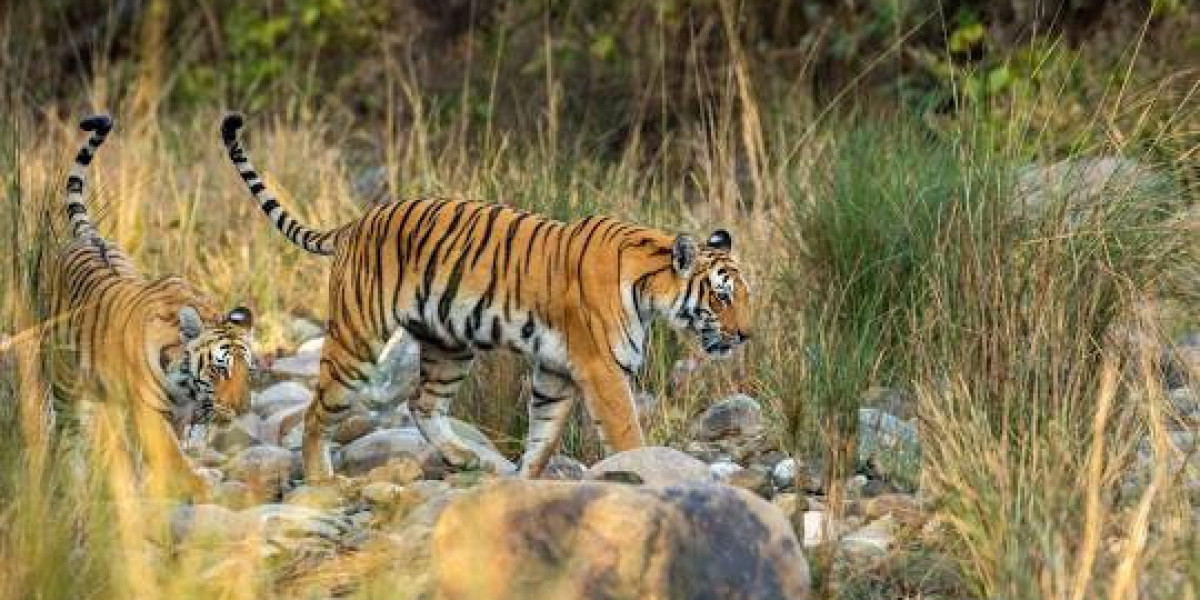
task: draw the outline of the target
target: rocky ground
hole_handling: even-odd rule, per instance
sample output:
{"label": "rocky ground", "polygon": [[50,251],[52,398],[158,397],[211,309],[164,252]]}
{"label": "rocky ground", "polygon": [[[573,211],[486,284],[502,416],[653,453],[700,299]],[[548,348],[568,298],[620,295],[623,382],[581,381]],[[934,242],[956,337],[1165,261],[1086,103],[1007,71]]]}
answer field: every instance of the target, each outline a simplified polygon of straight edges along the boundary
{"label": "rocky ground", "polygon": [[[312,395],[320,348],[320,329],[300,321],[296,328],[309,337],[294,354],[273,361],[268,368],[272,380],[255,393],[250,412],[188,450],[214,484],[212,503],[183,506],[173,512],[170,546],[259,543],[253,547],[276,568],[279,585],[336,595],[355,590],[372,568],[385,568],[402,582],[399,597],[418,598],[435,590],[455,598],[582,598],[647,597],[670,586],[672,597],[691,597],[683,587],[721,591],[711,598],[802,598],[810,586],[809,560],[819,548],[832,549],[838,566],[861,565],[885,558],[898,542],[930,533],[934,526],[914,478],[921,451],[912,403],[892,390],[872,389],[860,414],[859,472],[843,483],[845,504],[831,512],[822,467],[787,456],[769,436],[762,408],[754,398],[741,394],[717,400],[691,424],[690,441],[681,449],[649,447],[614,455],[589,466],[563,454],[555,457],[543,481],[519,481],[487,471],[450,472],[414,426],[402,401],[413,387],[418,363],[415,347],[401,342],[386,352],[380,377],[361,396],[360,407],[334,432],[334,465],[343,478],[336,486],[314,487],[302,483],[299,454],[303,412]],[[1200,505],[1200,462],[1195,449],[1200,399],[1183,374],[1166,372],[1174,409],[1172,434]],[[459,420],[455,429],[501,472],[513,466],[478,429]],[[1200,356],[1200,339],[1181,344],[1166,364],[1184,365]],[[1127,482],[1132,490],[1144,481],[1135,474]]]}

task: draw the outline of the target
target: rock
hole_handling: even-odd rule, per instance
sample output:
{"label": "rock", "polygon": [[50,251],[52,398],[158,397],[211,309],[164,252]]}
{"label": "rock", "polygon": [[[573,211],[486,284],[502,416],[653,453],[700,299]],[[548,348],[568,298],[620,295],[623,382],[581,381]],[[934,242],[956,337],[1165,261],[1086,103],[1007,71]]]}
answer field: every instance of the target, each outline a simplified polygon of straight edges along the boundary
{"label": "rock", "polygon": [[824,510],[808,510],[803,512],[801,519],[803,524],[803,547],[808,548],[813,548],[839,536],[842,528],[839,524],[830,520],[829,513]]}
{"label": "rock", "polygon": [[778,494],[771,499],[772,504],[778,508],[782,513],[790,518],[796,514],[801,499],[796,493],[788,492]]}
{"label": "rock", "polygon": [[918,527],[924,524],[927,518],[918,501],[914,496],[907,494],[884,494],[859,503],[860,510],[863,516],[869,520],[875,520],[889,516],[897,522],[907,526]]}
{"label": "rock", "polygon": [[289,322],[287,331],[288,337],[293,343],[300,344],[323,336],[325,332],[323,327],[319,324],[311,320],[301,317],[296,317]]}
{"label": "rock", "polygon": [[307,405],[288,407],[280,410],[263,421],[260,427],[260,436],[263,442],[273,445],[292,448],[297,446],[290,446],[286,441],[296,444],[296,438],[287,439],[294,431],[302,432],[303,428],[304,415],[307,410]]}
{"label": "rock", "polygon": [[893,540],[893,534],[896,527],[895,520],[889,515],[880,518],[858,529],[843,537],[839,542],[840,548],[855,558],[862,558],[867,559],[885,556]]}
{"label": "rock", "polygon": [[1168,392],[1167,399],[1172,411],[1181,416],[1188,416],[1200,411],[1200,393],[1189,387],[1179,387]]}
{"label": "rock", "polygon": [[419,380],[419,345],[401,328],[388,342],[381,353],[377,366],[364,387],[357,394],[359,401],[365,406],[374,410],[384,410],[393,408],[405,402],[416,391]]}
{"label": "rock", "polygon": [[348,519],[331,511],[321,510],[285,504],[265,504],[241,511],[256,526],[253,533],[261,537],[264,543],[256,545],[267,556],[279,559],[322,557],[329,558],[337,555],[338,551],[345,546],[352,532],[352,526]]}
{"label": "rock", "polygon": [[856,498],[862,495],[864,489],[870,481],[865,475],[858,474],[849,478],[845,484],[845,493],[848,498]]}
{"label": "rock", "polygon": [[1182,336],[1163,353],[1162,368],[1165,387],[1169,390],[1189,386],[1200,386],[1200,330]]}
{"label": "rock", "polygon": [[361,412],[356,412],[351,414],[339,423],[336,427],[333,434],[333,440],[338,443],[343,445],[348,444],[370,433],[376,429],[376,424],[373,418],[368,414]]}
{"label": "rock", "polygon": [[774,494],[774,489],[769,475],[753,469],[742,469],[731,474],[725,482],[732,486],[747,490],[765,499],[770,500]]}
{"label": "rock", "polygon": [[355,196],[365,201],[372,202],[379,201],[380,197],[385,195],[389,186],[388,179],[388,170],[386,165],[376,165],[365,168],[352,179],[351,190]]}
{"label": "rock", "polygon": [[906,421],[916,417],[916,401],[911,395],[897,389],[880,386],[870,387],[864,394],[861,406],[875,408]]}
{"label": "rock", "polygon": [[1035,218],[1049,214],[1058,203],[1065,203],[1068,223],[1074,226],[1085,222],[1092,210],[1110,205],[1116,202],[1143,202],[1149,199],[1174,198],[1182,197],[1171,179],[1136,161],[1115,157],[1082,157],[1064,160],[1048,167],[1036,165],[1028,166],[1019,172],[1015,193],[1019,202],[1023,203],[1026,215]]}
{"label": "rock", "polygon": [[285,497],[284,502],[290,505],[316,509],[330,509],[339,507],[345,504],[345,499],[336,487],[328,486],[320,486],[302,485],[288,493]]}
{"label": "rock", "polygon": [[248,485],[240,481],[224,481],[213,487],[211,495],[212,495],[213,502],[227,508],[238,510],[248,507],[254,503],[254,495]]}
{"label": "rock", "polygon": [[489,449],[494,452],[498,451],[492,440],[480,431],[473,425],[455,418],[451,418],[450,421],[452,431],[463,440],[474,446],[478,446]]}
{"label": "rock", "polygon": [[305,386],[295,381],[283,381],[274,384],[255,395],[252,401],[252,409],[254,413],[263,418],[267,418],[282,410],[299,406],[307,406],[313,396],[313,392]]}
{"label": "rock", "polygon": [[320,353],[323,348],[325,340],[323,336],[308,340],[300,344],[296,349],[296,354],[305,353]]}
{"label": "rock", "polygon": [[795,458],[786,458],[777,463],[772,470],[771,476],[773,483],[777,489],[784,490],[794,490],[796,486],[797,468],[797,464]]}
{"label": "rock", "polygon": [[870,408],[860,408],[859,413],[857,455],[858,463],[880,477],[899,484],[907,490],[915,489],[919,466],[921,452],[916,426],[881,410]]}
{"label": "rock", "polygon": [[738,394],[721,401],[708,408],[693,425],[692,434],[693,439],[706,442],[738,438],[746,438],[761,434],[762,428],[761,407],[756,400],[744,394]]}
{"label": "rock", "polygon": [[583,480],[587,469],[586,465],[575,459],[565,455],[558,454],[551,457],[541,475],[541,479],[574,481]]}
{"label": "rock", "polygon": [[710,474],[715,481],[727,482],[735,473],[745,470],[741,466],[727,459],[719,459],[709,465]]}
{"label": "rock", "polygon": [[870,498],[882,495],[898,493],[902,491],[899,487],[888,481],[876,479],[869,479],[861,489],[861,494],[863,497]]}
{"label": "rock", "polygon": [[808,566],[787,520],[775,507],[743,491],[717,484],[693,484],[659,488],[609,484],[538,481],[504,481],[467,492],[452,500],[439,519],[433,533],[433,598],[464,600],[519,600],[639,598],[752,598],[764,600],[804,599],[809,595]]}
{"label": "rock", "polygon": [[600,479],[608,472],[627,472],[635,474],[647,485],[661,486],[693,482],[709,482],[713,481],[708,465],[686,454],[667,447],[644,447],[615,454],[591,466],[585,474],[585,479],[594,480]]}
{"label": "rock", "polygon": [[277,359],[270,364],[269,368],[271,372],[278,376],[296,378],[316,378],[319,373],[321,351],[304,350],[293,355]]}
{"label": "rock", "polygon": [[410,454],[395,455],[385,464],[371,469],[366,476],[367,481],[393,484],[403,486],[418,480],[422,477],[423,473],[422,467],[418,459]]}
{"label": "rock", "polygon": [[198,466],[205,467],[218,467],[224,464],[228,458],[225,454],[212,448],[205,447],[194,452],[190,452],[189,455]]}
{"label": "rock", "polygon": [[225,469],[230,478],[247,483],[252,491],[260,491],[270,495],[276,494],[288,483],[292,469],[293,456],[289,450],[275,446],[261,445],[245,449],[230,460]]}
{"label": "rock", "polygon": [[258,429],[257,418],[253,414],[240,417],[223,427],[219,427],[213,435],[210,444],[211,448],[223,454],[232,454],[259,443],[255,435]]}
{"label": "rock", "polygon": [[177,543],[188,542],[219,543],[242,537],[245,526],[245,520],[239,517],[238,513],[223,506],[212,504],[184,504],[176,507],[170,514],[169,525],[172,540]]}
{"label": "rock", "polygon": [[395,428],[375,431],[352,442],[343,449],[343,463],[342,467],[346,474],[353,476],[365,474],[374,468],[385,464],[394,457],[405,456],[417,456],[427,447],[427,443],[417,428]]}

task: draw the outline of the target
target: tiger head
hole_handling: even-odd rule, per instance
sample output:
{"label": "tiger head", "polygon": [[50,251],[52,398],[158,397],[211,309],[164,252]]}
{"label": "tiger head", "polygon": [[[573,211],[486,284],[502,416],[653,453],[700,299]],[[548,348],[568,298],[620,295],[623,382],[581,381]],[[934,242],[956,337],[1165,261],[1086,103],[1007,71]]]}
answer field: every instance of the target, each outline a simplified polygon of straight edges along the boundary
{"label": "tiger head", "polygon": [[189,305],[179,309],[179,330],[183,348],[179,360],[175,363],[171,377],[178,390],[186,394],[190,415],[190,424],[203,424],[213,421],[225,423],[246,412],[250,405],[251,335],[253,317],[249,309],[242,307],[234,308],[219,322],[213,325],[206,325],[198,312]]}
{"label": "tiger head", "polygon": [[735,347],[750,339],[750,324],[749,289],[742,276],[738,261],[732,253],[732,237],[726,230],[718,229],[712,233],[704,246],[698,246],[690,237],[683,235],[677,236],[672,249],[672,263],[676,277],[676,297],[668,312],[668,319],[674,328],[691,332],[697,336],[705,352],[716,357],[727,357]]}

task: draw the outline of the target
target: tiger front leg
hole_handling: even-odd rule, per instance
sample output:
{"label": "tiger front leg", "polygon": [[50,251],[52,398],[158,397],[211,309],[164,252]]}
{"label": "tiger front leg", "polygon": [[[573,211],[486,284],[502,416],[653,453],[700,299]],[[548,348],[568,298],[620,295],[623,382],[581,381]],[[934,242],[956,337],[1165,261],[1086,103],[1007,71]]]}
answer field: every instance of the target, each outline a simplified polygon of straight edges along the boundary
{"label": "tiger front leg", "polygon": [[142,449],[145,454],[148,477],[153,495],[160,497],[188,496],[197,501],[208,500],[211,484],[194,470],[182,451],[179,440],[176,436],[172,425],[164,415],[141,402],[136,402],[134,410],[134,423]]}
{"label": "tiger front leg", "polygon": [[600,363],[585,364],[578,382],[587,409],[603,440],[606,452],[618,452],[638,448],[644,446],[644,438],[630,385],[622,370],[616,364]]}
{"label": "tiger front leg", "polygon": [[437,449],[448,464],[457,469],[469,470],[479,468],[481,462],[477,453],[453,431],[449,417],[450,405],[473,363],[474,355],[469,349],[455,352],[445,351],[427,344],[420,344],[420,379],[419,394],[409,401],[409,408],[418,428],[427,441]]}

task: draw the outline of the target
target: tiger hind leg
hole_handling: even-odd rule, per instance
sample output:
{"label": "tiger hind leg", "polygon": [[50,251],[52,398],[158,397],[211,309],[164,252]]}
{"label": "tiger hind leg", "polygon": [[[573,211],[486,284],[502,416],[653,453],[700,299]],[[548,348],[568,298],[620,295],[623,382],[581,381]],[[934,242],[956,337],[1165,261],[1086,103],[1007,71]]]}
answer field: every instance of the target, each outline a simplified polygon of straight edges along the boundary
{"label": "tiger hind leg", "polygon": [[457,469],[474,469],[480,466],[480,457],[453,430],[448,416],[451,402],[471,368],[474,358],[473,352],[468,349],[448,351],[422,342],[420,349],[420,392],[409,401],[409,408],[417,426],[426,440],[436,448],[448,464]]}
{"label": "tiger hind leg", "polygon": [[535,366],[531,380],[531,392],[528,404],[529,423],[526,438],[526,447],[521,459],[519,476],[523,478],[532,478],[540,475],[558,445],[573,408],[579,395],[578,387],[570,379],[547,371],[539,366]]}

